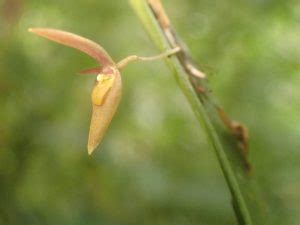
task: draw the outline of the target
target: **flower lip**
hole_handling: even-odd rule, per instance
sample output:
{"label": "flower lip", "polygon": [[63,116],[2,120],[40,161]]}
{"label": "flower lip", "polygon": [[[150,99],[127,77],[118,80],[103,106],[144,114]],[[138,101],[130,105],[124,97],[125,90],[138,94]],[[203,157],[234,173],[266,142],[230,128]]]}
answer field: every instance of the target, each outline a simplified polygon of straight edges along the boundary
{"label": "flower lip", "polygon": [[96,80],[99,82],[104,82],[110,79],[111,79],[113,74],[103,74],[101,73],[97,75]]}

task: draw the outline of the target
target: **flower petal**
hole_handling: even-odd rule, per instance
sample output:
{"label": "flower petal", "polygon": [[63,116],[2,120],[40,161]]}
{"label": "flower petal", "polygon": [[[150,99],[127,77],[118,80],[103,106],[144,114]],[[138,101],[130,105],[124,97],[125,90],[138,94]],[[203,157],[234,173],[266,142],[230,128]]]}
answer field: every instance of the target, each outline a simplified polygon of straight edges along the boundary
{"label": "flower petal", "polygon": [[[88,144],[88,153],[91,154],[100,143],[116,111],[120,101],[122,92],[122,88],[121,77],[119,71],[115,70],[111,76],[114,76],[113,84],[110,89],[106,92],[105,99],[100,105],[93,104],[92,113],[91,123],[90,128]],[[97,83],[95,87],[97,89]],[[97,97],[103,97],[103,95]],[[92,96],[93,99],[93,93]]]}
{"label": "flower petal", "polygon": [[100,67],[95,67],[97,68],[92,68],[83,70],[78,72],[79,75],[83,75],[94,74],[100,74],[102,72],[102,68]]}

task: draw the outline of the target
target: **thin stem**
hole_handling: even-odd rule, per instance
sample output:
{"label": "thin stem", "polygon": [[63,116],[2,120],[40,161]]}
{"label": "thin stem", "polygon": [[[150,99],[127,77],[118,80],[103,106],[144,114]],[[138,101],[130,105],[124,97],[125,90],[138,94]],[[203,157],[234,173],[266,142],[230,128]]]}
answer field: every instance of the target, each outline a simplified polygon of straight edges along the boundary
{"label": "thin stem", "polygon": [[[186,97],[199,122],[205,130],[209,140],[214,148],[220,166],[232,196],[232,204],[240,225],[249,225],[258,224],[263,225],[270,224],[269,211],[263,195],[254,177],[246,169],[244,160],[249,160],[242,155],[240,150],[244,150],[247,145],[247,135],[243,133],[242,125],[230,120],[224,120],[224,112],[211,90],[203,73],[194,66],[188,66],[193,64],[189,53],[186,48],[182,48],[182,51],[174,57],[164,60],[177,81],[179,86]],[[177,46],[185,46],[172,28],[167,15],[164,10],[160,0],[130,0],[132,6],[153,41],[161,51]],[[201,76],[197,76],[194,71],[200,71]]]}
{"label": "thin stem", "polygon": [[180,47],[176,47],[163,53],[155,56],[145,57],[134,55],[127,56],[127,57],[123,59],[119,62],[117,63],[117,67],[120,71],[121,70],[129,63],[135,61],[151,61],[160,59],[168,57],[177,53],[182,49]]}

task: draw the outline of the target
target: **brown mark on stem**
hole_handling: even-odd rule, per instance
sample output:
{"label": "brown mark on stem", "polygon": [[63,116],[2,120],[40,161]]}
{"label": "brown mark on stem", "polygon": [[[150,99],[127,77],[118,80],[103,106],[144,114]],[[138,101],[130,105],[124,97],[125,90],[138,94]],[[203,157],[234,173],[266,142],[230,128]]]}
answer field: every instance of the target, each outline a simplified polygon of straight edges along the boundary
{"label": "brown mark on stem", "polygon": [[230,131],[233,134],[237,141],[237,145],[240,151],[240,153],[242,157],[246,168],[248,172],[252,171],[252,166],[249,160],[248,156],[249,152],[248,150],[249,140],[249,136],[247,128],[242,124],[236,121],[230,119],[228,115],[226,114],[224,110],[218,107],[217,110],[220,118],[224,124]]}

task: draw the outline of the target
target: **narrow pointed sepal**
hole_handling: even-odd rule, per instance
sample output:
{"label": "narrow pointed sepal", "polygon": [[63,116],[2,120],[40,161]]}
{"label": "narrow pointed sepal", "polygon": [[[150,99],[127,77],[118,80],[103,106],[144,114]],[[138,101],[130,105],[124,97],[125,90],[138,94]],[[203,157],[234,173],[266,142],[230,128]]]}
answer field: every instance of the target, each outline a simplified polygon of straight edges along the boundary
{"label": "narrow pointed sepal", "polygon": [[88,39],[72,33],[55,29],[43,28],[29,28],[28,31],[35,34],[43,37],[58,43],[64,45],[77,49],[85,53],[96,60],[98,62],[103,66],[113,66],[114,64],[113,60],[111,58],[108,54],[101,46],[94,42]]}

